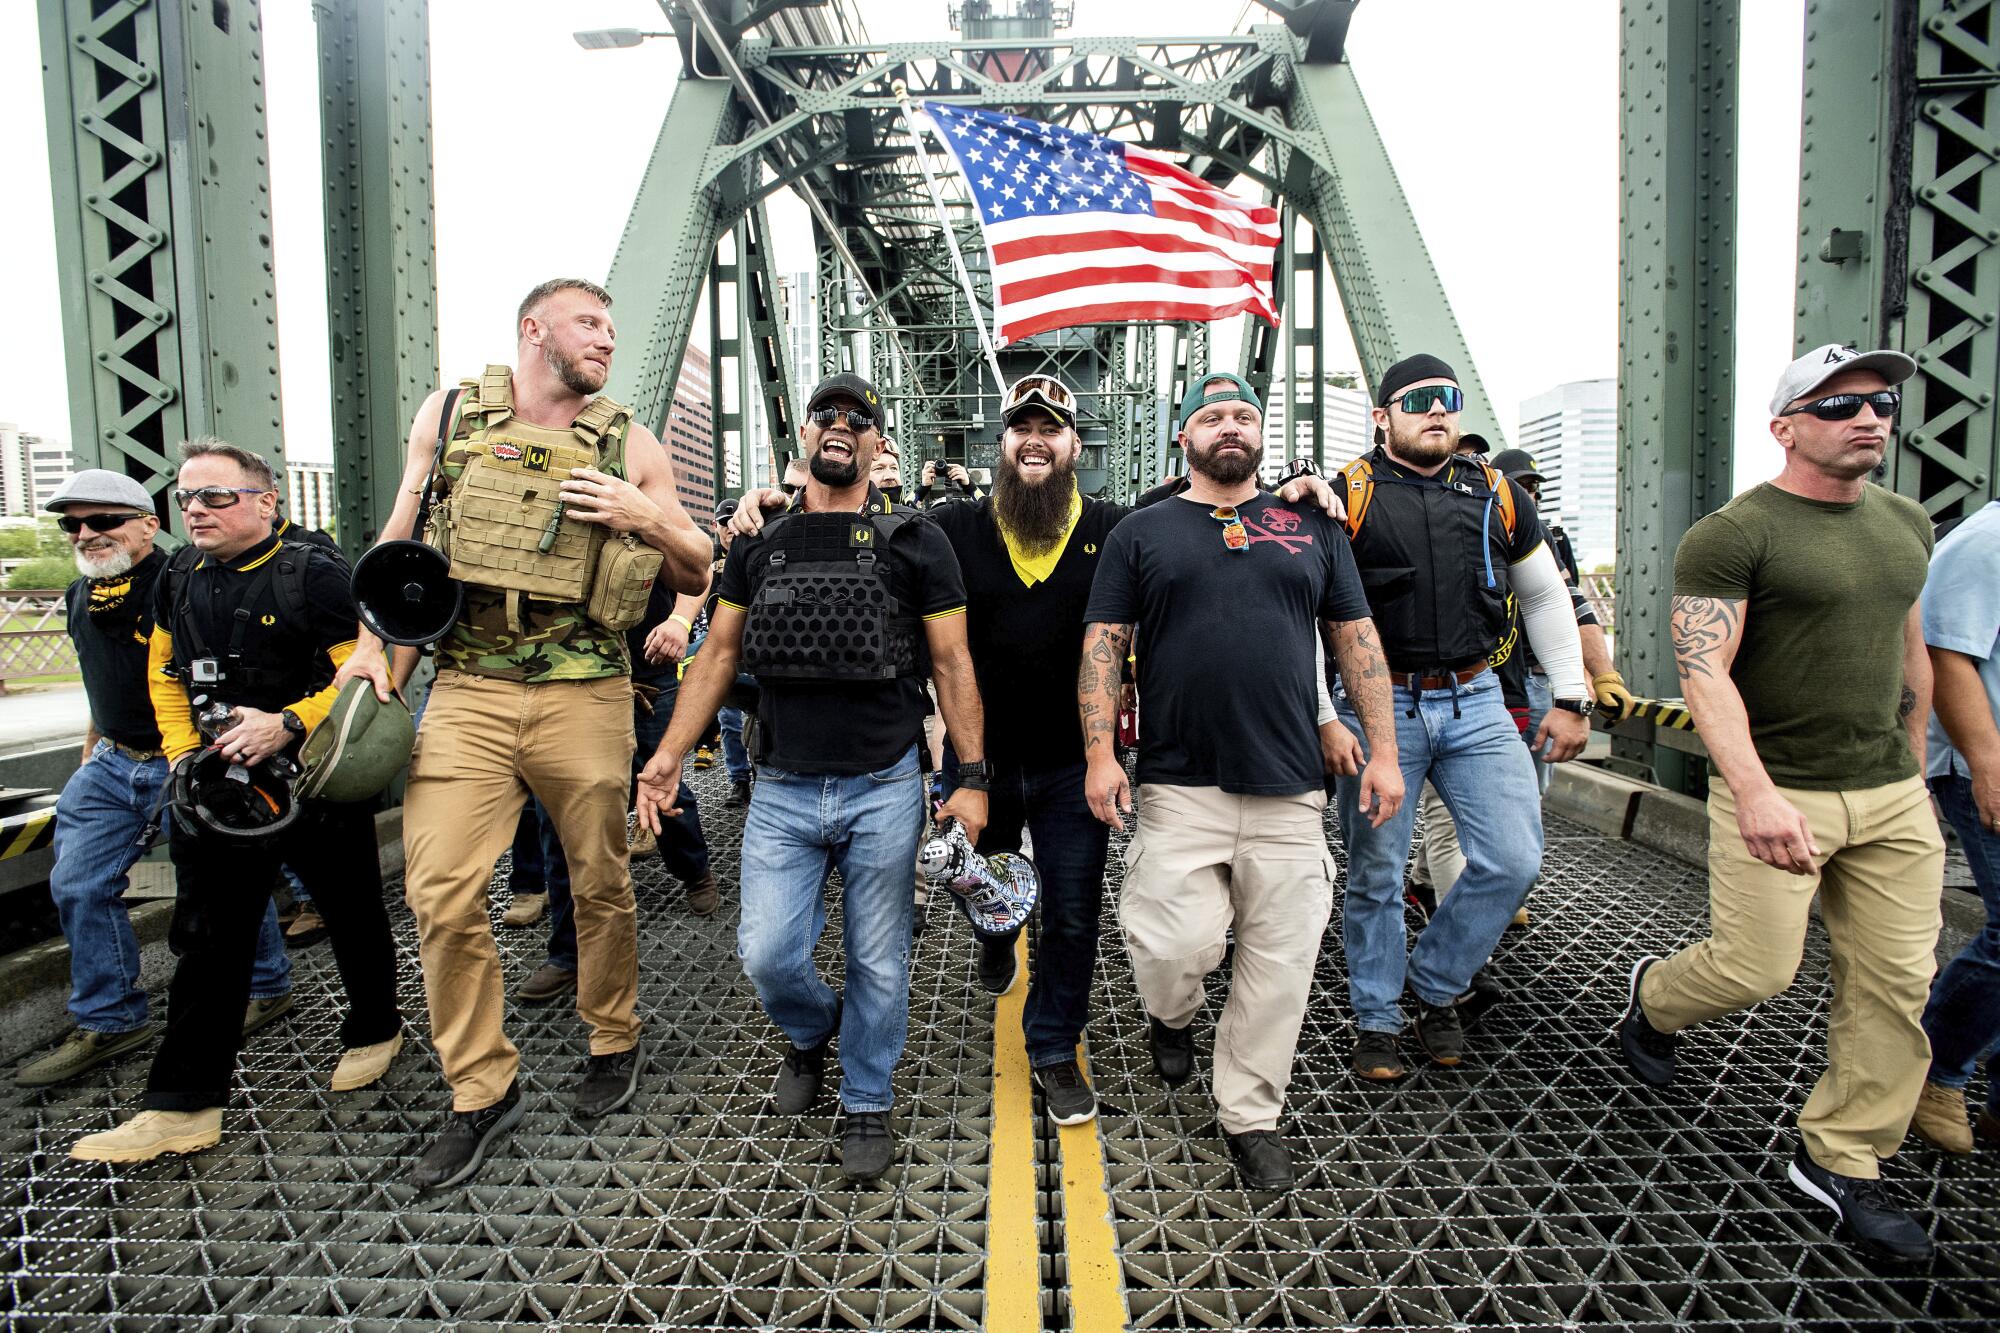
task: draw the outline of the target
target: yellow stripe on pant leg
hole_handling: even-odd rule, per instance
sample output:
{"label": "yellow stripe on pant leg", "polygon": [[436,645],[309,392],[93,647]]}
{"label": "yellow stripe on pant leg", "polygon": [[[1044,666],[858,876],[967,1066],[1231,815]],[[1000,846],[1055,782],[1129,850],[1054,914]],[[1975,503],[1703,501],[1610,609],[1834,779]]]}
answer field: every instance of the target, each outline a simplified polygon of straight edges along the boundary
{"label": "yellow stripe on pant leg", "polygon": [[[1040,1307],[1041,1285],[1031,1076],[1022,1025],[1026,986],[1018,984],[996,1002],[992,1124],[990,1154],[984,1328],[990,1333],[1038,1333],[1043,1324]],[[1024,974],[1026,967],[1025,932],[1016,939],[1016,968]]]}

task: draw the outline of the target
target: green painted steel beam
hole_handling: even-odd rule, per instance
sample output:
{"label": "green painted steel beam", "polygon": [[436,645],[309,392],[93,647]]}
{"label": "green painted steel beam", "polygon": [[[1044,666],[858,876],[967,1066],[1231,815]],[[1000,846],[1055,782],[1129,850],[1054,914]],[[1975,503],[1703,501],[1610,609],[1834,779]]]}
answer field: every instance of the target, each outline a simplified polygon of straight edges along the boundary
{"label": "green painted steel beam", "polygon": [[749,487],[755,474],[752,464],[755,444],[788,449],[796,439],[802,409],[786,352],[785,317],[765,207],[761,202],[750,207],[738,229],[740,251],[739,291],[748,337],[746,362],[752,371],[763,405],[768,438],[761,442],[744,441],[742,484]]}
{"label": "green painted steel beam", "polygon": [[[1621,181],[1618,592],[1617,658],[1635,693],[1672,698],[1680,694],[1668,630],[1673,562],[1680,538],[1695,519],[1725,503],[1732,493],[1732,454],[1739,0],[1624,0],[1621,40]],[[1651,763],[1663,784],[1693,790],[1701,781],[1678,754],[1620,740],[1614,749],[1628,759]]]}
{"label": "green painted steel beam", "polygon": [[[215,3],[78,0],[40,0],[39,11],[65,343],[78,462],[125,471],[163,499],[176,470],[175,447],[191,435],[217,434],[283,462],[260,12],[255,0]],[[162,502],[162,512],[179,532],[179,516]]]}
{"label": "green painted steel beam", "polygon": [[428,393],[440,383],[429,105],[428,0],[320,0],[316,5],[323,147],[329,338],[338,537],[351,557],[372,545],[396,498],[404,461],[406,431]]}
{"label": "green painted steel beam", "polygon": [[1309,218],[1328,257],[1365,380],[1372,387],[1394,362],[1420,351],[1440,356],[1455,368],[1467,398],[1462,428],[1483,433],[1499,447],[1506,447],[1497,404],[1491,402],[1350,64],[1303,63],[1293,67],[1294,82],[1286,103],[1286,119],[1301,147],[1295,150],[1273,141],[1272,146],[1281,159],[1286,198]]}
{"label": "green painted steel beam", "polygon": [[[746,115],[726,81],[685,77],[676,87],[605,284],[615,300],[624,342],[606,391],[633,408],[637,419],[658,433],[664,429],[698,301],[702,295],[716,241],[740,211],[725,204],[727,175],[702,188],[690,188],[708,154],[724,150],[740,134]],[[751,179],[755,159],[735,166],[739,187]]]}

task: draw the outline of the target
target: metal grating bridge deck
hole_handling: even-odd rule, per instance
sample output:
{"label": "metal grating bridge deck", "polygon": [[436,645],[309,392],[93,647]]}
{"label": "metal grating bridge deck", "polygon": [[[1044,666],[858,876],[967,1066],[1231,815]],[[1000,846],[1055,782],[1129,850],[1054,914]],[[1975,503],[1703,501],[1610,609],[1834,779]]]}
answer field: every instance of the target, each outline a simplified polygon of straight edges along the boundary
{"label": "metal grating bridge deck", "polygon": [[[67,1145],[135,1110],[147,1068],[144,1054],[47,1094],[0,1084],[0,1189],[6,1203],[1,1301],[9,1328],[154,1330],[355,1328],[996,1329],[1271,1329],[1361,1327],[1993,1328],[2000,1325],[2000,1152],[1959,1160],[1913,1146],[1888,1168],[1895,1189],[1932,1217],[1941,1252],[1929,1270],[1884,1277],[1829,1237],[1782,1177],[1794,1118],[1824,1056],[1824,939],[1816,932],[1798,986],[1750,1014],[1697,1029],[1683,1045],[1683,1085],[1650,1095],[1623,1072],[1610,1035],[1633,956],[1678,947],[1704,928],[1705,883],[1680,862],[1552,820],[1546,871],[1529,928],[1510,932],[1500,963],[1514,994],[1478,1028],[1469,1065],[1382,1090],[1350,1076],[1337,909],[1298,1058],[1287,1124],[1302,1176],[1289,1196],[1245,1194],[1215,1130],[1205,1071],[1222,978],[1198,1024],[1198,1078],[1172,1093],[1157,1082],[1109,902],[1089,1053],[1104,1109],[1096,1125],[1061,1132],[1025,1099],[996,1093],[995,1002],[974,986],[969,933],[939,902],[915,951],[909,1046],[897,1076],[899,1163],[875,1186],[853,1189],[838,1177],[831,1101],[797,1121],[770,1112],[769,1081],[783,1048],[733,957],[737,819],[718,769],[695,774],[726,906],[708,922],[688,916],[655,861],[640,866],[642,1000],[651,1064],[635,1102],[588,1133],[564,1109],[586,1053],[582,1027],[566,1006],[509,1010],[530,1111],[470,1187],[420,1199],[402,1180],[448,1100],[427,1041],[407,912],[396,914],[412,1040],[383,1086],[348,1095],[323,1088],[338,1051],[327,950],[301,955],[293,1016],[254,1037],[219,1148],[134,1169],[71,1162]],[[539,928],[499,931],[510,989],[541,961]],[[1086,1281],[1127,1313],[1082,1299]],[[1103,1237],[1101,1255],[1078,1252],[1084,1234]]]}

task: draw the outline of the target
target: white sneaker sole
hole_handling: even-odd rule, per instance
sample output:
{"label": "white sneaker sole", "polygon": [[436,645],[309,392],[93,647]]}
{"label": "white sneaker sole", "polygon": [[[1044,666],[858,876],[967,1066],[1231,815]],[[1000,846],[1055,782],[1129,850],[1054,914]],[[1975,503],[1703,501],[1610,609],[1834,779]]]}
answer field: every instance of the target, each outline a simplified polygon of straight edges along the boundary
{"label": "white sneaker sole", "polygon": [[1826,1193],[1805,1174],[1794,1160],[1787,1165],[1787,1175],[1792,1184],[1807,1195],[1833,1211],[1836,1218],[1836,1225],[1845,1221],[1844,1213],[1837,1201]]}

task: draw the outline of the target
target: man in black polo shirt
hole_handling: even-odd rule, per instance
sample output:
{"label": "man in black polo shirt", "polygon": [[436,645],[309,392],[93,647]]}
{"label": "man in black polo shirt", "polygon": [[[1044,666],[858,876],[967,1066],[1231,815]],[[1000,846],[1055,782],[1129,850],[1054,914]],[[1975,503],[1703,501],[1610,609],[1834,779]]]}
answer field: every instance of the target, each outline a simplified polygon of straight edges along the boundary
{"label": "man in black polo shirt", "polygon": [[[851,1180],[878,1177],[893,1160],[891,1077],[907,1035],[913,872],[926,794],[918,756],[928,704],[923,678],[934,673],[940,706],[962,756],[962,786],[937,816],[958,818],[975,840],[987,821],[981,709],[966,641],[964,588],[950,547],[934,526],[885,501],[867,479],[883,426],[881,393],[860,376],[840,373],[822,382],[810,397],[800,435],[812,471],[800,504],[758,536],[737,538],[729,548],[707,639],[684,680],[674,719],[639,779],[640,821],[658,833],[661,816],[676,814],[683,757],[704,734],[742,663],[761,687],[752,759],[758,766],[743,837],[739,954],[767,1012],[793,1044],[777,1076],[773,1098],[780,1113],[803,1114],[819,1093],[828,1046],[837,1033],[841,1042],[842,1169]],[[829,863],[840,870],[844,894],[845,992],[820,979],[811,955],[826,922],[823,887]]]}
{"label": "man in black polo shirt", "polygon": [[[343,1053],[329,1084],[336,1091],[363,1087],[383,1076],[401,1045],[393,942],[383,899],[372,809],[367,805],[307,801],[293,821],[265,838],[225,837],[178,807],[173,810],[171,849],[179,887],[169,939],[178,960],[169,996],[166,1033],[152,1065],[142,1113],[117,1128],[83,1137],[70,1150],[74,1159],[130,1163],[207,1148],[218,1142],[240,1042],[240,1018],[250,991],[253,945],[281,862],[290,864],[306,882],[326,919],[349,1008],[340,1031]],[[353,649],[354,609],[346,566],[320,548],[281,541],[272,531],[277,505],[276,479],[267,460],[223,441],[204,439],[183,444],[177,498],[199,559],[177,562],[155,582],[147,677],[162,746],[176,767],[211,749],[230,764],[255,769],[280,754],[290,755],[333,705],[333,673]],[[196,709],[209,700],[227,709],[228,721],[210,743],[198,732]]]}
{"label": "man in black polo shirt", "polygon": [[1138,633],[1138,686],[1143,713],[1137,774],[1143,792],[1118,911],[1137,986],[1149,1016],[1155,1064],[1165,1082],[1179,1083],[1192,1072],[1191,1020],[1203,1002],[1205,976],[1221,963],[1232,927],[1236,948],[1230,994],[1215,1035],[1213,1086],[1221,1129],[1247,1187],[1288,1190],[1294,1171],[1277,1127],[1332,897],[1335,868],[1322,830],[1325,766],[1318,731],[1320,626],[1330,630],[1339,671],[1368,728],[1373,754],[1359,781],[1374,819],[1389,819],[1404,802],[1387,676],[1345,535],[1329,516],[1258,492],[1262,413],[1255,391],[1235,375],[1209,375],[1193,386],[1181,407],[1181,441],[1191,469],[1188,489],[1128,518],[1107,541],[1087,608],[1078,695],[1087,764],[1086,795],[1094,815],[1122,829],[1131,794],[1113,744],[1121,669]]}

